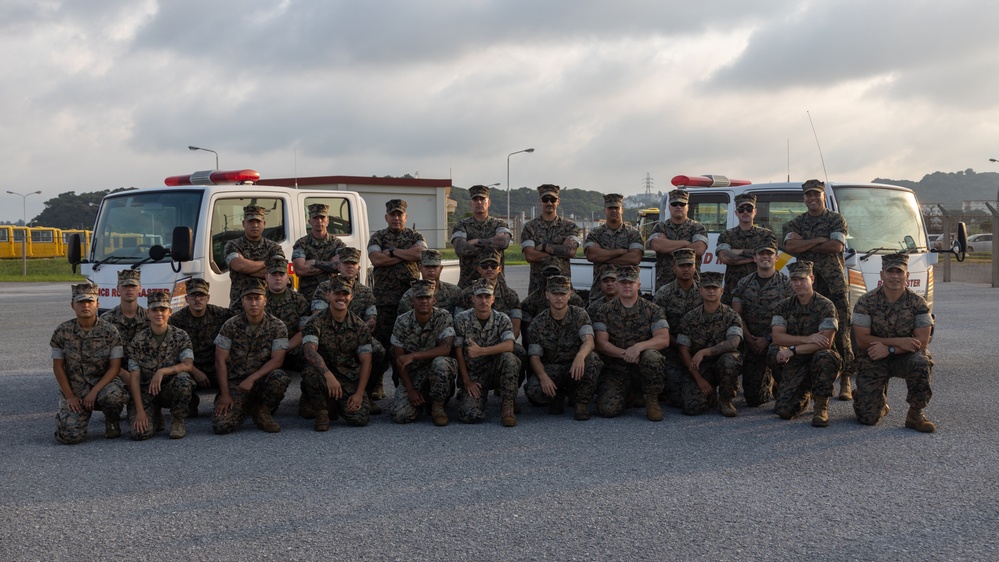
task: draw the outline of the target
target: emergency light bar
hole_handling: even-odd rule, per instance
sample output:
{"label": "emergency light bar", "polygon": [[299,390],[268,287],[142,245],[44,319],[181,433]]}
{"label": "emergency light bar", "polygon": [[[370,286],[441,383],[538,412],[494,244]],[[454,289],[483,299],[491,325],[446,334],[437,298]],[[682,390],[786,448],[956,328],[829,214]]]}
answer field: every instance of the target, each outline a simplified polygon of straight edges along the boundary
{"label": "emergency light bar", "polygon": [[672,186],[681,187],[724,187],[750,185],[752,182],[748,180],[732,179],[731,180],[724,176],[718,175],[709,175],[695,176],[677,175],[671,179]]}
{"label": "emergency light bar", "polygon": [[164,180],[166,186],[209,185],[215,185],[253,183],[259,180],[260,174],[254,170],[244,169],[245,170],[227,171],[223,171],[211,170],[194,172],[193,174],[180,176],[170,176]]}

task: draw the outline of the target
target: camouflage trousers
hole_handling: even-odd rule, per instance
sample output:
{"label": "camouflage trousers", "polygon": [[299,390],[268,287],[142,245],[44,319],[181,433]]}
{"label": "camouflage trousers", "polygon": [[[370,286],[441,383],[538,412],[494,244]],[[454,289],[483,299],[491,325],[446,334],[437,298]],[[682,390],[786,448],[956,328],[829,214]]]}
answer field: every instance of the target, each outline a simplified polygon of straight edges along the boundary
{"label": "camouflage trousers", "polygon": [[498,389],[503,400],[514,400],[518,393],[518,385],[521,362],[513,352],[505,352],[498,355],[479,358],[467,363],[468,374],[470,379],[481,384],[480,394],[479,398],[474,398],[463,388],[458,389],[456,401],[458,406],[458,417],[464,423],[477,423],[484,420],[488,391]]}
{"label": "camouflage trousers", "polygon": [[[90,419],[92,412],[85,409],[79,413],[74,412],[69,409],[65,398],[60,395],[59,402],[59,408],[56,415],[55,439],[65,444],[75,444],[83,442],[86,438]],[[106,419],[113,420],[119,420],[121,411],[129,400],[129,394],[120,378],[117,377],[99,391],[95,401],[95,409],[100,410],[104,413]],[[93,387],[88,385],[80,397],[82,399]]]}
{"label": "camouflage trousers", "polygon": [[[371,356],[372,360],[370,376],[365,390],[370,393],[383,384],[384,377],[390,365],[389,357],[385,347],[381,342],[376,339],[372,338],[372,349]],[[393,373],[393,380],[397,377]]]}
{"label": "camouflage trousers", "polygon": [[882,417],[882,410],[887,403],[887,389],[890,378],[897,377],[905,380],[907,387],[907,403],[913,408],[921,409],[926,407],[932,396],[930,384],[933,361],[925,351],[890,356],[882,360],[875,361],[864,355],[858,357],[857,380],[857,389],[854,395],[854,409],[859,422],[869,425],[875,425]]}
{"label": "camouflage trousers", "polygon": [[676,347],[670,346],[662,351],[664,367],[664,388],[659,398],[666,401],[670,405],[676,407],[682,407],[683,401],[683,381],[690,376],[683,364],[678,351]]}
{"label": "camouflage trousers", "polygon": [[[246,415],[250,408],[255,406],[265,408],[273,412],[278,408],[290,383],[290,377],[284,370],[276,369],[255,382],[249,393],[238,391],[239,380],[229,380],[229,391],[233,401],[233,405],[226,414],[213,414],[212,425],[215,434],[227,434],[236,430],[244,423]],[[216,403],[221,398],[219,393],[215,399]]]}
{"label": "camouflage trousers", "polygon": [[620,415],[626,408],[629,396],[632,392],[639,391],[644,395],[659,396],[665,387],[664,358],[660,351],[651,349],[641,352],[637,366],[615,358],[603,358],[604,365],[597,384],[597,411],[601,416],[612,417]]}
{"label": "camouflage trousers", "polygon": [[398,305],[376,305],[377,315],[376,324],[372,334],[373,339],[378,340],[384,349],[391,349],[391,337],[398,314]]}
{"label": "camouflage trousers", "polygon": [[[454,392],[457,375],[457,363],[455,359],[450,357],[436,357],[429,363],[424,362],[420,365],[414,367],[415,363],[409,364],[409,375],[410,381],[416,391],[422,394],[425,402],[431,402],[435,400],[448,400]],[[422,413],[424,406],[414,406],[410,403],[408,392],[404,384],[399,384],[395,390],[395,394],[390,405],[390,413],[394,422],[402,424],[414,422]]]}
{"label": "camouflage trousers", "polygon": [[[573,379],[571,372],[571,363],[553,364],[544,364],[545,371],[557,387],[557,393],[570,399],[576,404],[588,405],[595,396],[598,377],[603,366],[602,362],[598,354],[591,352],[585,357],[584,372],[579,380]],[[525,394],[532,404],[542,405],[550,403],[552,398],[546,395],[542,389],[539,377],[532,373],[528,377],[524,385]]]}
{"label": "camouflage trousers", "polygon": [[340,399],[331,398],[325,376],[316,369],[310,366],[302,373],[303,379],[303,391],[307,401],[315,411],[325,410],[330,414],[330,418],[334,419],[339,415],[349,426],[366,426],[369,421],[371,403],[365,391],[358,411],[349,412],[347,409],[349,397],[358,390],[358,381],[350,379],[337,373],[333,374],[343,390]]}
{"label": "camouflage trousers", "polygon": [[682,400],[681,409],[685,415],[698,415],[705,412],[719,401],[730,401],[736,396],[738,385],[738,379],[742,365],[742,355],[737,352],[730,352],[715,356],[704,358],[700,365],[701,376],[716,388],[717,394],[705,395],[689,372],[685,370],[685,377],[682,383]]}
{"label": "camouflage trousers", "polygon": [[843,362],[838,353],[833,349],[818,351],[810,355],[795,355],[783,366],[772,364],[775,373],[780,372],[774,410],[777,415],[784,419],[792,419],[806,410],[810,397],[828,398],[832,395],[834,383],[841,370]]}
{"label": "camouflage trousers", "polygon": [[856,370],[855,359],[851,338],[852,315],[848,292],[840,294],[832,294],[827,284],[820,276],[816,275],[814,285],[814,290],[832,301],[835,306],[837,313],[838,328],[834,340],[834,348],[842,360],[841,372],[845,376],[853,376]]}
{"label": "camouflage trousers", "polygon": [[763,354],[755,354],[747,344],[744,348],[742,363],[742,384],[744,397],[748,407],[757,407],[770,402],[773,398],[773,391],[776,387],[771,369],[769,356],[772,350],[776,354],[776,346],[769,346],[767,352]]}
{"label": "camouflage trousers", "polygon": [[148,384],[140,385],[142,406],[149,422],[145,431],[140,433],[135,431],[135,421],[137,410],[133,401],[128,402],[128,419],[132,429],[131,436],[133,440],[146,440],[153,436],[155,429],[153,421],[154,414],[167,407],[170,411],[173,419],[185,419],[188,415],[195,384],[192,376],[185,371],[163,379],[159,393],[153,397],[148,391]]}

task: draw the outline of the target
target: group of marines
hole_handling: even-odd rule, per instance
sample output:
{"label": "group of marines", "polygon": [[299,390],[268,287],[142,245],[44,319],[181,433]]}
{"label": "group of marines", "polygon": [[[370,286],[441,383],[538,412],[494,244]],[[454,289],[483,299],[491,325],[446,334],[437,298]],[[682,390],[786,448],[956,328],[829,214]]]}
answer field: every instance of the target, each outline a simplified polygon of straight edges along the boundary
{"label": "group of marines", "polygon": [[[736,196],[739,225],[720,233],[716,253],[727,272],[698,272],[708,241],[705,227],[687,216],[688,192],[676,189],[669,194],[669,216],[657,223],[645,245],[638,230],[623,221],[621,194],[604,196],[606,221],[581,239],[579,227],[557,213],[560,187],[546,183],[538,188],[542,214],[524,225],[520,244],[530,267],[529,295],[522,301],[503,276],[503,254],[513,235],[504,221],[489,216],[489,187],[470,188],[472,215],[456,223],[450,239],[461,264],[458,286],[441,281],[441,258],[407,222],[405,200],[386,203],[386,228],[372,234],[367,251],[373,270],[373,289],[357,281],[361,254],[327,231],[328,206],[309,205],[310,233],[295,242],[290,263],[299,279],[298,292],[289,286],[288,263],[279,244],[264,237],[265,209],[252,205],[244,207],[243,236],[226,244],[224,253],[231,280],[229,308],[209,304],[210,283],[197,277],[186,282],[186,307],[173,314],[168,293],[149,291],[145,310],[136,303],[141,290],[139,269],[119,272],[120,305],[97,318],[97,288],[86,283],[73,286],[72,306],[76,317],[58,326],[51,340],[53,369],[62,393],[54,437],[67,444],[85,440],[91,411],[104,411],[106,438],[119,437],[122,411],[126,407],[133,439],[146,439],[165,427],[162,409],[171,410],[171,439],[186,436],[185,419],[199,414],[198,388],[217,387],[211,426],[217,435],[236,431],[248,416],[265,432],[281,431],[273,417],[294,375],[300,374],[301,396],[297,413],[325,432],[337,418],[352,426],[366,425],[384,398],[393,421],[407,424],[428,413],[435,426],[448,425],[451,399],[460,421],[473,424],[486,419],[488,393],[499,395],[501,424],[515,427],[521,385],[529,402],[560,416],[569,402],[576,420],[590,419],[592,402],[598,415],[612,417],[642,405],[649,421],[663,420],[662,402],[695,416],[715,407],[725,417],[737,416],[734,400],[741,384],[747,407],[757,407],[775,400],[774,412],[786,420],[802,414],[813,403],[812,426],[829,425],[828,403],[839,377],[839,399],[852,400],[858,421],[872,426],[888,413],[887,388],[890,377],[904,377],[908,386],[906,427],[929,433],[936,428],[922,413],[930,398],[931,359],[927,347],[933,323],[926,301],[907,288],[907,254],[883,255],[881,285],[850,307],[842,257],[848,227],[842,216],[825,208],[824,184],[814,179],[802,184],[807,211],[787,224],[783,249],[797,258],[786,275],[776,268],[777,236],[755,223],[755,195]],[[588,303],[571,289],[569,260],[580,247],[594,268]],[[638,266],[646,247],[657,252],[654,298],[642,298]],[[387,397],[382,380],[391,367],[395,395]],[[859,354],[853,358],[851,326]]]}

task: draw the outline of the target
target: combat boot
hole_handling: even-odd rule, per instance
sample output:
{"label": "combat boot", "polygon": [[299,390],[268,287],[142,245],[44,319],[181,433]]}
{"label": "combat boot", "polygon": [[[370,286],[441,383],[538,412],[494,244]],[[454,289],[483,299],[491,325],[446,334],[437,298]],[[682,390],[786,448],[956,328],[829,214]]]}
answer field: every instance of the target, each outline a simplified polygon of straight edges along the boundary
{"label": "combat boot", "polygon": [[549,408],[548,413],[551,415],[562,415],[564,412],[564,397],[561,392],[557,392],[549,404]]}
{"label": "combat boot", "polygon": [[327,410],[318,410],[314,412],[314,429],[318,432],[324,432],[329,430],[330,426],[330,422],[329,415]]}
{"label": "combat boot", "polygon": [[514,401],[509,399],[504,399],[502,403],[501,420],[503,427],[514,427],[517,423],[515,412]]}
{"label": "combat boot", "polygon": [[829,423],[828,406],[829,397],[815,397],[813,401],[814,406],[813,411],[812,425],[815,427],[828,427]]}
{"label": "combat boot", "polygon": [[578,421],[585,421],[590,419],[590,415],[588,405],[587,403],[576,401],[574,408],[574,419]]}
{"label": "combat boot", "polygon": [[105,413],[105,437],[108,439],[114,439],[120,437],[121,433],[120,426],[120,418],[119,414],[109,414]]}
{"label": "combat boot", "polygon": [[442,399],[436,399],[432,401],[431,408],[431,419],[435,426],[444,426],[448,425],[449,421],[448,415],[446,414],[444,400]]}
{"label": "combat boot", "polygon": [[298,407],[298,415],[304,419],[314,419],[316,416],[316,412],[311,405],[307,399],[305,395],[301,395],[299,400]]}
{"label": "combat boot", "polygon": [[369,397],[372,401],[377,400],[383,399],[386,395],[384,389],[384,384],[383,380],[379,381],[369,393]]}
{"label": "combat boot", "polygon": [[152,416],[152,420],[153,428],[154,432],[159,432],[164,431],[165,425],[163,417],[162,412],[159,408],[153,408]]}
{"label": "combat boot", "polygon": [[187,418],[195,418],[199,415],[200,397],[196,392],[192,392],[191,400],[189,404],[188,413]]}
{"label": "combat boot", "polygon": [[249,410],[251,418],[256,426],[265,432],[274,433],[280,432],[281,428],[273,419],[269,408],[261,405],[256,405]]}
{"label": "combat boot", "polygon": [[644,398],[647,419],[654,422],[659,422],[665,418],[658,401],[658,395],[645,395]]}
{"label": "combat boot", "polygon": [[380,415],[383,411],[381,407],[369,395],[369,415]]}
{"label": "combat boot", "polygon": [[932,422],[927,419],[920,408],[910,407],[905,422],[905,427],[926,433],[931,433],[935,431],[936,427]]}
{"label": "combat boot", "polygon": [[853,399],[850,376],[843,374],[840,378],[840,391],[838,397],[839,400],[845,401],[849,401]]}
{"label": "combat boot", "polygon": [[726,417],[733,417],[737,416],[737,411],[730,398],[726,400],[721,400],[719,403],[719,410],[722,415]]}
{"label": "combat boot", "polygon": [[174,418],[172,421],[172,427],[169,435],[170,439],[183,439],[186,435],[186,431],[185,427],[184,420],[179,418]]}

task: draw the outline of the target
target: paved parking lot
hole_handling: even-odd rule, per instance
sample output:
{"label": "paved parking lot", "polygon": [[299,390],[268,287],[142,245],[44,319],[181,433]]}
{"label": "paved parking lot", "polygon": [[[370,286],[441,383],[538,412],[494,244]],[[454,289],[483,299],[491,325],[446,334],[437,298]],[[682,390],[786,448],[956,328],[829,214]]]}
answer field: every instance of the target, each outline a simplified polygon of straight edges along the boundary
{"label": "paved parking lot", "polygon": [[[231,436],[211,435],[208,401],[202,403],[202,416],[188,422],[188,438],[173,442],[161,434],[147,442],[104,439],[100,413],[96,415],[89,441],[79,446],[58,446],[52,437],[57,388],[52,374],[47,342],[56,324],[70,316],[68,284],[0,284],[0,445],[0,559],[173,559],[528,560],[663,560],[992,560],[999,549],[999,497],[996,368],[999,358],[992,327],[999,312],[999,292],[986,286],[942,284],[937,285],[934,397],[926,413],[940,428],[928,436],[903,428],[905,383],[894,381],[888,396],[893,409],[883,424],[872,428],[855,423],[850,403],[832,401],[830,428],[812,428],[809,416],[785,423],[766,408],[748,410],[739,397],[740,416],[731,420],[714,413],[692,418],[668,408],[664,423],[650,423],[638,408],[619,418],[574,422],[569,414],[557,419],[526,404],[516,429],[500,427],[498,398],[490,403],[489,419],[483,425],[434,428],[428,420],[402,427],[380,415],[366,428],[335,427],[321,435],[295,416],[296,383],[275,418],[284,426],[280,434],[263,434],[250,424]],[[521,291],[526,284],[524,268],[511,268],[511,285]]]}

